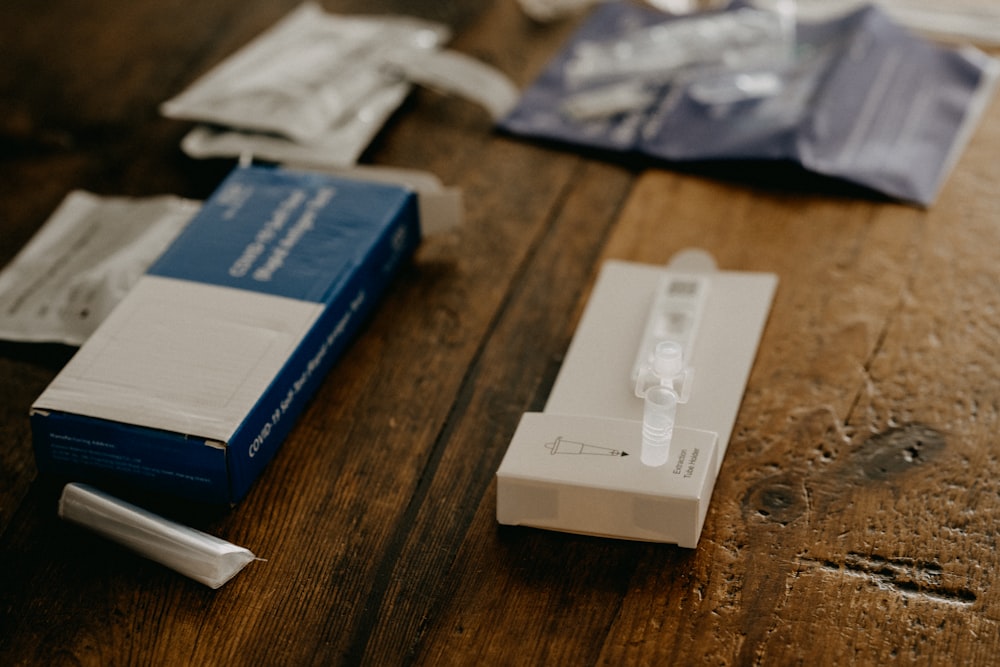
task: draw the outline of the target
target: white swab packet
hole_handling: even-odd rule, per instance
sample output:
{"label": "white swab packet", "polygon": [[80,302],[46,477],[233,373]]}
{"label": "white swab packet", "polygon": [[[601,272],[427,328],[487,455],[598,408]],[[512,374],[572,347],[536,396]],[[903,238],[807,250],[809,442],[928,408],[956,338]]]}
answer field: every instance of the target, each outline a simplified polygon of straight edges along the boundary
{"label": "white swab packet", "polygon": [[169,520],[83,484],[71,483],[65,486],[59,502],[58,514],[63,519],[87,528],[150,559],[214,589],[221,587],[253,560],[258,560],[252,552],[208,534]]}

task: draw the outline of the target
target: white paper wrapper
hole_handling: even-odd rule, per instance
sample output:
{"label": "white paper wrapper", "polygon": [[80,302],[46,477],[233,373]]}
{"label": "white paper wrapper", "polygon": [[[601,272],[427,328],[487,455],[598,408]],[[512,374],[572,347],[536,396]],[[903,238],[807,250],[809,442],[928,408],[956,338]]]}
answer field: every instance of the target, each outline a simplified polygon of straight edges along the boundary
{"label": "white paper wrapper", "polygon": [[459,52],[441,49],[451,32],[444,24],[403,16],[344,16],[326,13],[316,2],[306,2],[160,107],[166,117],[200,122],[182,141],[183,152],[194,158],[234,158],[249,154],[258,159],[287,164],[305,164],[321,168],[350,166],[355,162],[416,83],[484,106],[496,121],[515,105],[519,92],[511,80],[495,68]]}
{"label": "white paper wrapper", "polygon": [[248,550],[192,528],[171,521],[83,484],[71,483],[66,485],[59,502],[58,514],[63,519],[85,527],[146,557],[214,589],[221,587],[256,557]]}
{"label": "white paper wrapper", "polygon": [[[382,67],[389,56],[403,56],[437,48],[451,35],[445,25],[407,17],[353,17],[328,14],[315,2],[306,2],[264,33],[208,72],[177,96],[162,104],[162,112],[168,117],[206,122],[236,129],[275,134],[306,145],[316,141],[331,145],[330,132],[361,115],[389,116],[409,87]],[[397,92],[389,102],[376,111],[370,101],[387,90]]]}
{"label": "white paper wrapper", "polygon": [[142,198],[104,197],[77,189],[70,193],[39,231],[0,274],[0,338],[32,342],[55,342],[73,345],[81,345],[151,264],[175,238],[199,209],[201,203],[169,195]]}

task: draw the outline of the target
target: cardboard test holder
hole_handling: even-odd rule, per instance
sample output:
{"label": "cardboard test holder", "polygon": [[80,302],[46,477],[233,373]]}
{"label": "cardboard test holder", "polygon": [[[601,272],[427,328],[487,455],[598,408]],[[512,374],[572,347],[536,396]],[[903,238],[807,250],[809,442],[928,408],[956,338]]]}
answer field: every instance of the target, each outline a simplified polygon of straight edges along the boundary
{"label": "cardboard test holder", "polygon": [[421,235],[416,194],[404,187],[338,178],[323,174],[257,167],[239,167],[220,186],[177,239],[151,267],[32,405],[31,420],[36,459],[40,471],[77,481],[135,488],[211,504],[227,504],[239,501],[275,453],[330,366],[340,356],[402,264],[413,254]]}
{"label": "cardboard test holder", "polygon": [[[680,254],[667,268],[613,260],[603,266],[543,412],[524,414],[497,472],[497,518],[499,523],[618,538],[672,543],[695,548],[778,282],[773,274],[716,271],[712,259],[696,251]],[[677,405],[669,447],[661,465],[644,464],[644,400],[637,396],[637,373],[657,340],[673,340],[683,349],[687,375],[684,403]]]}

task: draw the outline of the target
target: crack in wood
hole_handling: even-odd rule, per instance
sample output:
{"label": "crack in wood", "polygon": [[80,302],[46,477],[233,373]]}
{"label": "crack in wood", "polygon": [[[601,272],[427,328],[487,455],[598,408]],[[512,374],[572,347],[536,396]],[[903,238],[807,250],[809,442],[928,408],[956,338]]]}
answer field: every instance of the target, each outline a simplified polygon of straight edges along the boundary
{"label": "crack in wood", "polygon": [[875,555],[868,555],[855,552],[848,552],[842,561],[804,557],[800,559],[803,563],[812,564],[826,571],[843,575],[862,577],[884,590],[890,590],[904,596],[914,596],[943,603],[970,606],[978,600],[976,592],[967,587],[951,585],[945,581],[945,572],[939,563],[907,558],[887,558]]}

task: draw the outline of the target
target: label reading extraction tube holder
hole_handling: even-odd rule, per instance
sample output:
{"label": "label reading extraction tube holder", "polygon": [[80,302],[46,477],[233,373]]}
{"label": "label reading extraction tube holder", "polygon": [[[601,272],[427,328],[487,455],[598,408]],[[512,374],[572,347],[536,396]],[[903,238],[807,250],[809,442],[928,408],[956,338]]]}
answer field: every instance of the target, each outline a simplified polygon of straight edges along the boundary
{"label": "label reading extraction tube holder", "polygon": [[[718,271],[711,265],[690,267],[690,253],[683,253],[666,268],[613,260],[607,262],[601,271],[543,412],[523,415],[497,473],[497,518],[499,523],[616,538],[670,543],[695,548],[778,282],[773,274]],[[665,353],[661,360],[655,353],[658,347]]]}

